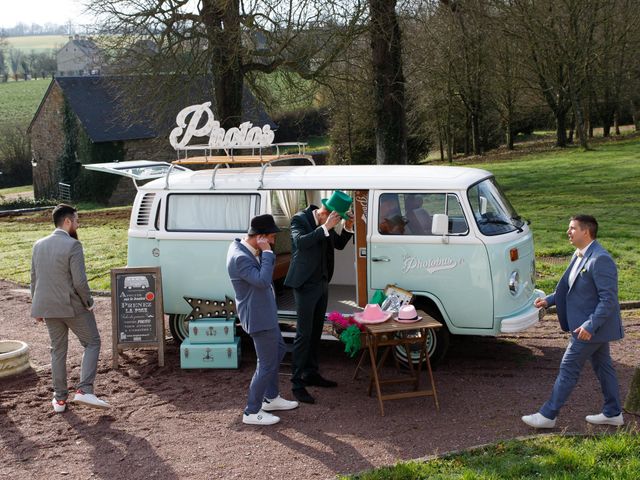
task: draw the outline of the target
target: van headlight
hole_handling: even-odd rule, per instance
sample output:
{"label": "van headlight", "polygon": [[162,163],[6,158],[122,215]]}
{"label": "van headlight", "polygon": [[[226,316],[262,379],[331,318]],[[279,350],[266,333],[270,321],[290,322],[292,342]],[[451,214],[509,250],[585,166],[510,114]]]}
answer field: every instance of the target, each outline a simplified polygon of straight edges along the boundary
{"label": "van headlight", "polygon": [[510,293],[515,296],[518,292],[520,285],[520,281],[519,274],[517,271],[513,271],[509,279],[509,287]]}

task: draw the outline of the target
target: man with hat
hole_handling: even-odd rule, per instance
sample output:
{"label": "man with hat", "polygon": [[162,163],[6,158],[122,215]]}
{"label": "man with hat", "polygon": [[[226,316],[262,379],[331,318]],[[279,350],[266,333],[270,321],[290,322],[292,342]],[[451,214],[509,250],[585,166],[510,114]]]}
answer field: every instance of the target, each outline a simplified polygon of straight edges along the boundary
{"label": "man with hat", "polygon": [[298,407],[298,402],[286,400],[279,395],[278,374],[280,363],[286,352],[286,348],[278,325],[276,301],[272,284],[275,256],[271,247],[275,242],[276,233],[280,231],[270,214],[255,216],[250,223],[250,228],[245,238],[233,241],[228,250],[227,261],[228,273],[235,291],[237,312],[243,329],[250,335],[254,343],[257,359],[257,367],[250,384],[247,404],[243,416],[243,423],[257,425],[271,425],[279,422],[280,418],[270,412],[278,410],[289,410]]}
{"label": "man with hat", "polygon": [[[295,214],[291,221],[292,257],[290,266],[284,285],[293,288],[297,311],[296,337],[294,341],[292,367],[292,393],[300,402],[315,403],[315,399],[306,391],[306,386],[337,387],[336,382],[323,378],[318,371],[318,350],[328,302],[328,285],[332,277],[334,268],[334,249],[342,250],[353,236],[353,219],[351,214],[347,213],[352,203],[352,198],[342,191],[335,191],[329,199],[323,199],[321,208],[311,204],[304,210]],[[333,228],[343,219],[344,227],[339,235]]]}

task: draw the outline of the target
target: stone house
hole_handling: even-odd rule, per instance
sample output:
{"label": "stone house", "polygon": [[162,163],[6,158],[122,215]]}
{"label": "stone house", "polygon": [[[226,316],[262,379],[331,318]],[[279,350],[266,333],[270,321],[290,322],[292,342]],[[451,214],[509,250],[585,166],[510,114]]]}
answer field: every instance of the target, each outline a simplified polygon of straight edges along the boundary
{"label": "stone house", "polygon": [[69,37],[69,41],[58,51],[56,55],[58,76],[73,76],[96,75],[100,73],[102,67],[103,59],[99,49],[92,39],[82,36],[76,35]]}
{"label": "stone house", "polygon": [[[106,183],[114,183],[105,198],[99,200],[111,205],[130,204],[135,195],[135,187],[130,179],[92,171],[81,168],[81,164],[137,160],[172,161],[178,158],[168,139],[169,133],[175,125],[175,115],[186,106],[211,100],[211,79],[204,78],[193,83],[188,94],[171,99],[165,118],[159,121],[147,97],[144,109],[125,109],[131,98],[121,95],[133,82],[137,85],[138,81],[135,77],[102,76],[88,77],[57,77],[52,80],[27,130],[32,146],[33,182],[35,198],[59,198],[58,184],[61,180],[64,158],[73,158],[74,173],[65,175],[76,179],[71,186],[74,196],[86,197],[80,189],[102,188]],[[243,121],[248,120],[257,125],[269,124],[275,127],[270,118],[249,91],[245,90],[243,102]]]}

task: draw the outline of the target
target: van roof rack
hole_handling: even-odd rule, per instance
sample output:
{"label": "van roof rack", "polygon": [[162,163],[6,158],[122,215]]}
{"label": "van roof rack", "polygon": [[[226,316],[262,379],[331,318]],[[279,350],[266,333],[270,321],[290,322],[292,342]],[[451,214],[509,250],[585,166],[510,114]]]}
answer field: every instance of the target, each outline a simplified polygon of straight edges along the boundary
{"label": "van roof rack", "polygon": [[[182,147],[179,151],[185,152],[185,157],[171,162],[175,165],[210,165],[214,166],[212,173],[210,189],[215,189],[215,178],[218,170],[222,165],[229,169],[233,165],[260,164],[262,167],[259,182],[259,189],[263,189],[263,182],[266,169],[273,164],[290,160],[301,159],[307,160],[312,166],[316,165],[311,155],[306,153],[306,143],[296,142],[284,142],[269,145],[264,147],[254,147],[239,146],[223,149],[226,155],[211,155],[212,151],[221,149],[213,149],[206,145],[197,145]],[[206,155],[188,157],[188,151],[195,151],[197,150],[204,151]],[[289,148],[284,152],[280,152],[280,147],[297,147],[298,153],[290,153]],[[235,154],[234,150],[251,150],[252,154],[243,154],[239,155]],[[264,154],[263,149],[270,149],[275,148],[275,153]],[[170,169],[166,176],[165,189],[169,188],[168,187]]]}

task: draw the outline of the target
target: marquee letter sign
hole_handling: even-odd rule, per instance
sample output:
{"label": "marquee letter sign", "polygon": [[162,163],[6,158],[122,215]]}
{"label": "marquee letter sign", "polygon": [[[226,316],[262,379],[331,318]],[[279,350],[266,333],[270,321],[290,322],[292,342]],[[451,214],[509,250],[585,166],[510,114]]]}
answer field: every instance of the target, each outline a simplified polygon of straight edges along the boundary
{"label": "marquee letter sign", "polygon": [[169,139],[172,146],[177,150],[186,148],[193,137],[209,137],[209,142],[201,147],[215,149],[240,148],[250,148],[270,146],[274,139],[274,133],[268,124],[262,127],[254,126],[249,122],[244,122],[238,127],[234,127],[226,130],[220,127],[220,122],[216,120],[210,108],[211,102],[206,102],[202,104],[189,106],[180,111],[176,117],[177,127],[171,131]]}

